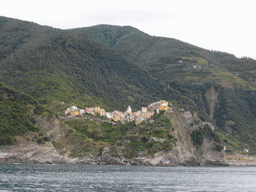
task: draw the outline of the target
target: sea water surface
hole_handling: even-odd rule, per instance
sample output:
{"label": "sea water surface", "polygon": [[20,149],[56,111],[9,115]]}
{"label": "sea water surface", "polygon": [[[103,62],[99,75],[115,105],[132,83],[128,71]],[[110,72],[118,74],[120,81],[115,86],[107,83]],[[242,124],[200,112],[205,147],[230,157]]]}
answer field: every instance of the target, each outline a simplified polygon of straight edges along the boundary
{"label": "sea water surface", "polygon": [[132,166],[111,166],[73,165],[10,165],[0,164],[0,191],[86,191],[180,191],[211,191],[232,192],[236,191],[241,192],[256,191],[256,167],[154,167]]}

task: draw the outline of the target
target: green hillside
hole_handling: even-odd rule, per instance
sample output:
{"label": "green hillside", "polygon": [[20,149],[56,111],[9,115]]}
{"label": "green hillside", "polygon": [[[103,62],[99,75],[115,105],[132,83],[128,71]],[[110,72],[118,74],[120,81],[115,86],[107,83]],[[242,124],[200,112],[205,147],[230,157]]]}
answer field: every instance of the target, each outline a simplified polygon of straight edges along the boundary
{"label": "green hillside", "polygon": [[250,149],[251,154],[255,154],[256,132],[254,125],[256,124],[256,112],[254,108],[256,99],[255,69],[256,61],[249,58],[237,58],[230,54],[206,50],[174,39],[151,36],[129,26],[125,27],[104,25],[68,30],[61,30],[4,17],[0,17],[0,81],[32,96],[41,104],[57,114],[61,114],[69,105],[77,105],[80,109],[89,106],[98,106],[110,110],[125,110],[129,104],[134,109],[138,109],[142,106],[146,106],[153,101],[163,99],[179,103],[180,107],[193,111],[197,111],[201,118],[211,122],[215,125],[216,129],[225,141],[228,149],[242,152],[245,147]]}
{"label": "green hillside", "polygon": [[33,116],[46,112],[46,110],[42,108],[40,104],[31,97],[29,95],[18,92],[12,88],[8,87],[2,83],[0,83],[0,145],[4,145],[15,144],[16,141],[15,136],[23,135],[29,132],[39,132],[39,128],[36,125],[35,117]]}
{"label": "green hillside", "polygon": [[[168,95],[164,90],[164,84],[153,78],[150,74],[108,47],[91,41],[84,37],[68,31],[63,31],[46,27],[42,29],[34,24],[21,21],[13,22],[13,19],[7,19],[2,17],[1,19],[7,21],[0,30],[0,35],[2,40],[6,38],[7,34],[12,33],[1,47],[0,80],[10,85],[31,95],[44,105],[55,111],[62,111],[69,105],[75,104],[82,108],[86,106],[100,106],[106,109],[116,109],[123,110],[129,105],[139,107],[161,98],[163,94]],[[31,34],[26,40],[22,40],[18,42],[16,36],[19,36],[20,28],[22,29],[22,37],[26,34]],[[4,48],[10,46],[16,46],[7,53]],[[65,102],[64,106],[59,105],[61,102]],[[38,28],[36,31],[32,28]]]}
{"label": "green hillside", "polygon": [[[74,32],[80,35],[83,35],[89,39],[102,43],[110,47],[117,52],[125,56],[143,68],[147,69],[154,77],[166,82],[174,79],[176,80],[180,78],[181,74],[187,74],[193,76],[199,76],[199,82],[202,82],[200,78],[212,77],[214,79],[218,79],[212,73],[221,71],[230,73],[249,82],[254,83],[255,81],[255,72],[256,61],[250,58],[242,58],[240,59],[231,54],[214,51],[206,50],[183,42],[175,39],[158,37],[148,35],[139,30],[129,26],[123,26],[100,25],[91,27],[74,29],[69,30],[70,32]],[[197,70],[192,67],[198,66]],[[197,80],[195,77],[195,83]],[[180,75],[175,75],[177,73]]]}
{"label": "green hillside", "polygon": [[[122,148],[125,158],[132,159],[140,153],[147,151],[147,154],[143,155],[151,155],[161,150],[165,150],[166,151],[171,150],[177,140],[172,134],[174,134],[170,120],[162,115],[156,115],[151,119],[154,119],[154,124],[146,123],[139,125],[135,125],[134,122],[127,122],[124,124],[118,124],[114,126],[110,123],[98,117],[90,117],[86,119],[65,121],[64,123],[71,128],[66,137],[73,143],[77,146],[69,149],[71,156],[76,157],[90,156],[91,155],[96,156],[103,152],[102,151],[104,147],[109,147],[113,151],[112,153],[117,153]],[[69,147],[66,142],[59,141],[54,143],[55,146],[60,153],[67,153],[67,150]],[[151,139],[151,136],[164,139],[165,141],[161,143]],[[93,118],[92,122],[89,118]],[[116,157],[116,154],[112,155]]]}
{"label": "green hillside", "polygon": [[242,152],[244,148],[250,148],[250,153],[255,153],[255,134],[256,114],[254,109],[254,105],[256,98],[255,85],[255,75],[256,61],[250,58],[237,58],[233,55],[225,53],[207,50],[174,39],[150,36],[138,30],[128,26],[120,27],[121,26],[100,25],[91,27],[70,30],[75,32],[88,38],[102,43],[110,47],[117,52],[123,55],[140,66],[148,71],[154,77],[165,84],[167,88],[172,89],[172,93],[175,91],[180,94],[172,95],[172,99],[176,100],[185,108],[197,111],[207,120],[212,122],[217,128],[221,135],[225,135],[225,141],[230,141],[225,143],[229,149]]}

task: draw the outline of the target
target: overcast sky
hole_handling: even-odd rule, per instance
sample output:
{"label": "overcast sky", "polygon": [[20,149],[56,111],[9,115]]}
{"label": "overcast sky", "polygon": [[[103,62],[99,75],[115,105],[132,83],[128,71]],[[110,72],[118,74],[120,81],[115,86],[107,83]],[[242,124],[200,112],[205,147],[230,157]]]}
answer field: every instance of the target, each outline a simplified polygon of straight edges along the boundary
{"label": "overcast sky", "polygon": [[125,25],[129,25],[151,35],[168,37],[177,39],[203,48],[231,53],[239,57],[247,56],[256,59],[256,0],[125,0],[31,0],[1,0],[0,9],[0,15],[4,16],[28,21],[32,21],[39,24],[51,26],[57,28],[65,29],[81,27],[86,27],[100,24]]}

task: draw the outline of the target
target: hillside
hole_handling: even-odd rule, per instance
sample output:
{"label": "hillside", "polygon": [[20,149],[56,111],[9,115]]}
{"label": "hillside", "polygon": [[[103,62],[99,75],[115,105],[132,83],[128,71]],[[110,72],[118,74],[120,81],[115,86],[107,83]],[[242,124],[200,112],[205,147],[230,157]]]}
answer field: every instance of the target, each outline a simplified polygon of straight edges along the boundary
{"label": "hillside", "polygon": [[64,121],[71,129],[64,139],[64,141],[72,135],[76,135],[77,139],[72,141],[73,145],[78,146],[72,149],[69,144],[60,140],[55,143],[56,149],[62,154],[68,154],[74,157],[78,157],[82,158],[86,156],[96,157],[96,161],[98,164],[151,165],[174,166],[180,165],[187,166],[198,166],[203,165],[207,166],[216,165],[226,165],[224,157],[224,151],[219,136],[214,132],[214,128],[210,123],[201,121],[196,112],[193,114],[189,111],[180,112],[178,107],[174,106],[172,112],[162,112],[153,116],[150,121],[144,122],[139,125],[135,125],[134,122],[127,122],[124,124],[118,124],[115,126],[111,123],[99,117],[88,115],[81,119]]}
{"label": "hillside", "polygon": [[100,25],[91,27],[75,29],[69,30],[78,34],[83,35],[90,39],[104,44],[121,54],[149,72],[154,77],[165,84],[166,88],[177,91],[179,95],[172,95],[172,99],[176,100],[185,108],[197,111],[216,126],[218,131],[229,139],[224,139],[228,148],[242,153],[244,148],[250,148],[250,152],[255,154],[255,141],[256,131],[254,127],[256,123],[256,114],[254,108],[256,96],[255,71],[256,61],[249,58],[237,58],[233,55],[215,51],[206,50],[174,39],[150,36],[134,28],[127,26],[122,27],[118,26]]}
{"label": "hillside", "polygon": [[[30,23],[1,17],[2,26],[0,30],[0,37],[1,41],[0,48],[0,80],[10,85],[31,95],[44,105],[55,111],[60,111],[70,105],[75,104],[81,107],[99,105],[107,109],[111,108],[120,109],[125,109],[128,105],[141,106],[152,101],[160,99],[164,95],[168,95],[164,89],[164,84],[152,77],[149,73],[125,58],[108,47],[89,40],[83,36],[77,35],[68,31],[63,31],[47,27],[43,27]],[[65,106],[60,106],[60,102],[65,102]]]}
{"label": "hillside", "polygon": [[16,140],[15,136],[21,136],[30,132],[39,132],[40,130],[36,124],[35,115],[41,114],[47,111],[38,103],[38,102],[28,95],[18,92],[12,88],[8,87],[2,83],[0,83],[0,145],[6,145],[15,144]]}
{"label": "hillside", "polygon": [[113,124],[102,117],[87,114],[77,120],[58,120],[52,112],[44,108],[34,99],[30,96],[0,83],[0,163],[27,163],[31,164],[42,163],[65,163],[72,164],[76,163],[97,164],[144,165],[179,166],[177,165],[190,166],[215,166],[226,165],[223,147],[219,136],[215,133],[214,128],[210,123],[202,121],[196,114],[188,111],[180,112],[179,106],[173,106],[171,111],[163,111],[151,117],[150,121],[144,122],[139,125],[135,125],[134,121],[130,122]]}
{"label": "hillside", "polygon": [[[112,49],[125,56],[144,68],[150,69],[153,68],[158,71],[168,70],[173,71],[175,68],[180,69],[185,69],[195,65],[201,66],[201,69],[210,69],[214,68],[228,71],[240,77],[248,80],[253,81],[254,72],[256,61],[249,58],[242,58],[240,59],[231,54],[215,51],[206,50],[175,39],[151,36],[130,26],[123,26],[100,25],[84,28],[70,29],[69,31],[85,36],[89,39],[102,43],[112,48]],[[248,74],[252,78],[249,79]],[[169,79],[174,77],[168,77]]]}
{"label": "hillside", "polygon": [[125,110],[129,104],[134,110],[153,102],[162,99],[173,101],[186,110],[197,111],[200,118],[211,122],[216,128],[228,150],[243,153],[244,148],[248,148],[251,154],[255,154],[256,132],[254,126],[256,122],[256,112],[254,108],[256,99],[255,70],[256,61],[249,58],[239,59],[230,54],[206,50],[174,39],[158,37],[153,37],[129,26],[122,27],[118,26],[101,25],[92,27],[68,30],[61,30],[0,16],[0,81],[32,96],[41,104],[51,110],[56,114],[61,114],[68,106],[77,105],[80,109],[89,106],[100,106],[107,110]]}
{"label": "hillside", "polygon": [[214,128],[210,123],[200,120],[196,113],[192,113],[188,111],[181,112],[178,106],[173,106],[172,111],[162,112],[151,117],[150,121],[144,122],[139,125],[135,125],[134,122],[118,123],[115,125],[101,117],[87,114],[76,120],[60,120],[45,113],[33,115],[38,133],[29,132],[21,136],[16,135],[17,141],[16,146],[0,146],[0,163],[24,163],[35,164],[39,163],[84,164],[132,165],[163,166],[223,166],[227,165],[224,154],[223,146],[219,136],[215,133]]}

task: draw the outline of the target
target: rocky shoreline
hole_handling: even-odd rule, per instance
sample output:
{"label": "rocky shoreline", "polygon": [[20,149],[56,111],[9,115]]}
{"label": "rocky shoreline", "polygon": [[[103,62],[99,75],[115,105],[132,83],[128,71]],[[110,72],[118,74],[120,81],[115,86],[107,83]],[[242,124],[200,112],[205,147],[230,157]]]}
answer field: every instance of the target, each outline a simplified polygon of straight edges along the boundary
{"label": "rocky shoreline", "polygon": [[[107,150],[97,151],[98,155],[93,156],[91,150],[87,154],[83,153],[82,158],[72,158],[73,156],[78,157],[79,153],[74,155],[75,146],[80,145],[80,143],[76,142],[76,138],[72,136],[73,143],[65,137],[68,135],[67,131],[57,118],[52,118],[48,119],[43,117],[37,117],[38,125],[46,137],[51,138],[51,141],[46,141],[39,144],[36,141],[39,135],[35,134],[30,134],[25,137],[20,136],[16,136],[17,145],[4,146],[0,146],[0,163],[9,164],[19,163],[24,164],[78,164],[101,165],[119,165],[150,166],[164,166],[168,167],[181,166],[227,166],[229,165],[225,158],[225,153],[220,141],[205,133],[213,133],[215,128],[208,122],[201,121],[196,113],[191,113],[190,111],[180,112],[170,114],[170,120],[172,123],[174,128],[172,133],[177,140],[169,146],[171,150],[156,150],[152,156],[147,150],[138,152],[133,159],[125,159],[130,156],[130,153],[126,153],[127,150],[134,150],[126,142],[121,146],[113,146]],[[74,135],[75,131],[71,129],[70,129]],[[202,137],[197,138],[198,135]],[[195,141],[200,141],[199,143]]]}
{"label": "rocky shoreline", "polygon": [[156,164],[149,163],[151,162],[149,161],[145,161],[141,159],[134,159],[125,161],[121,161],[109,156],[110,157],[102,156],[96,159],[95,158],[81,159],[70,159],[72,160],[57,159],[42,161],[35,159],[21,159],[15,156],[8,156],[10,157],[2,158],[0,160],[0,164],[78,164],[99,165],[114,165],[135,166],[162,166],[166,167],[187,166],[207,166],[211,167],[216,166],[228,166],[230,165],[223,162],[217,161],[206,161],[203,165],[201,162],[195,161],[188,161],[180,163],[178,162],[174,162],[170,163],[160,162]]}
{"label": "rocky shoreline", "polygon": [[254,160],[229,160],[227,161],[229,165],[230,166],[256,166],[256,161]]}
{"label": "rocky shoreline", "polygon": [[157,153],[152,156],[142,157],[131,159],[127,159],[123,158],[113,157],[108,154],[104,154],[98,157],[94,157],[88,158],[89,157],[81,158],[71,158],[65,155],[60,155],[53,146],[49,144],[48,146],[35,144],[31,144],[24,146],[11,146],[5,147],[0,149],[0,164],[77,164],[100,165],[107,165],[144,166],[164,166],[168,167],[181,166],[228,166],[227,161],[221,161],[218,159],[204,159],[200,161],[193,157],[194,156],[184,158],[183,160],[175,158],[171,152],[165,152],[161,151]]}
{"label": "rocky shoreline", "polygon": [[[256,166],[256,159],[242,159],[239,155],[240,159],[232,159],[231,161],[231,156],[228,156],[228,160],[223,160],[220,158],[213,159],[209,157],[199,160],[194,157],[190,154],[186,154],[184,158],[177,158],[177,156],[171,152],[166,152],[160,151],[152,156],[133,158],[135,159],[127,159],[118,157],[114,157],[108,154],[104,154],[95,158],[96,157],[71,158],[66,155],[60,155],[54,147],[49,143],[46,145],[39,145],[35,143],[30,143],[30,144],[18,146],[1,146],[0,151],[0,164],[77,164],[100,165],[113,165],[136,166],[164,166],[168,167],[183,166]],[[235,158],[237,155],[232,157]]]}

